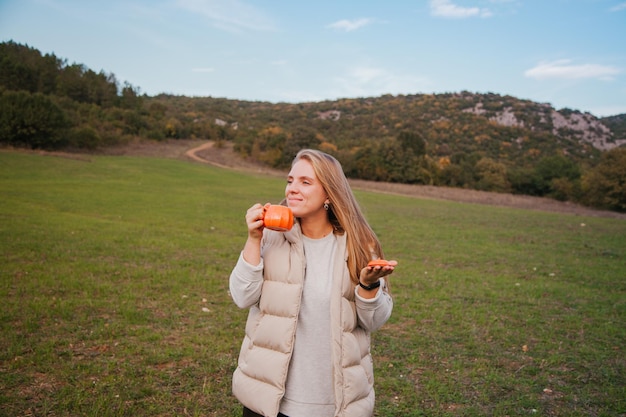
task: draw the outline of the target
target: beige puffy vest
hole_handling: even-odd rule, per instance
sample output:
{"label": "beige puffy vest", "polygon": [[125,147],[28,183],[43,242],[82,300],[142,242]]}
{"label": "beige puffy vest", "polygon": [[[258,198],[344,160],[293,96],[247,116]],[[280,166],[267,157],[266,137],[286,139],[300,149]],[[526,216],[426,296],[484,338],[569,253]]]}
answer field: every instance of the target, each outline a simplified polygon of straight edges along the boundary
{"label": "beige puffy vest", "polygon": [[[282,233],[266,230],[263,239],[264,280],[261,297],[258,303],[250,308],[238,362],[232,381],[233,392],[242,404],[254,411],[267,417],[274,417],[278,414],[280,403],[285,391],[285,385],[295,336],[306,264],[299,225],[295,224],[291,231]],[[335,417],[367,417],[373,414],[374,400],[372,359],[369,351],[370,341],[369,333],[357,325],[354,286],[350,279],[346,261],[346,235],[338,235],[331,303],[333,381],[328,381],[334,385],[336,408]]]}

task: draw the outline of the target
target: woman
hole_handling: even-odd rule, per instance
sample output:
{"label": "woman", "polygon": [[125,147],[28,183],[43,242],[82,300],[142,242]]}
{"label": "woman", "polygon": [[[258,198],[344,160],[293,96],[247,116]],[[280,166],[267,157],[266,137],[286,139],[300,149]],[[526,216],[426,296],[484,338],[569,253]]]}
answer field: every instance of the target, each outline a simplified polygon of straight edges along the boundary
{"label": "woman", "polygon": [[370,260],[384,257],[379,240],[366,221],[352,192],[339,162],[331,156],[319,151],[306,149],[297,153],[288,176],[284,202],[292,211],[297,221],[289,232],[278,232],[263,228],[264,205],[254,204],[246,213],[248,238],[230,278],[230,289],[234,302],[241,308],[250,308],[237,368],[233,375],[233,392],[244,406],[244,416],[333,417],[363,417],[373,415],[374,400],[372,359],[369,351],[370,333],[381,327],[390,317],[393,305],[384,277],[392,273],[397,262],[391,260],[388,266],[367,267]]}

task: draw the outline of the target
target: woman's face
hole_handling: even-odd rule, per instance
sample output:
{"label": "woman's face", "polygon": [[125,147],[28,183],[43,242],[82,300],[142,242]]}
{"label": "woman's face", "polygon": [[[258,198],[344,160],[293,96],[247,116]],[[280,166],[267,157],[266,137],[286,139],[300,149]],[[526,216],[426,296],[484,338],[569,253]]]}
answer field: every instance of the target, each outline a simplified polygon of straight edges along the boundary
{"label": "woman's face", "polygon": [[308,160],[300,159],[293,165],[291,170],[288,175],[287,184],[285,194],[287,200],[287,204],[291,209],[295,217],[304,218],[322,214],[326,215],[326,210],[322,207],[327,200],[327,195],[315,174],[312,164]]}

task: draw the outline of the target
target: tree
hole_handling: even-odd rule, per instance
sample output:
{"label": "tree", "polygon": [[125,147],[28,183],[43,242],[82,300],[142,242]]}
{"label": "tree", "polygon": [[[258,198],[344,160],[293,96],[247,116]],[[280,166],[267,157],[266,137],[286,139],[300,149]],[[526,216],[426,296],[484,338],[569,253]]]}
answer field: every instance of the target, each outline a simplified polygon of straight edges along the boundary
{"label": "tree", "polygon": [[507,170],[505,165],[490,158],[485,157],[478,161],[476,165],[475,170],[477,177],[477,188],[484,191],[509,192],[511,188],[507,178]]}
{"label": "tree", "polygon": [[438,178],[440,183],[443,185],[462,188],[468,182],[467,178],[469,174],[463,170],[462,166],[455,164],[449,164],[441,169]]}
{"label": "tree", "polygon": [[82,77],[82,82],[84,85],[87,92],[86,101],[105,108],[114,106],[118,100],[117,91],[117,83],[113,74],[108,75],[103,72],[97,73],[91,70],[87,70]]}
{"label": "tree", "polygon": [[138,109],[142,107],[142,99],[139,93],[139,89],[134,87],[129,83],[125,82],[121,92],[120,102],[120,106],[124,108],[131,109]]}
{"label": "tree", "polygon": [[602,154],[599,163],[584,174],[582,178],[583,200],[588,204],[596,207],[626,212],[626,148],[615,148]]}
{"label": "tree", "polygon": [[96,149],[101,143],[101,139],[97,131],[93,128],[89,126],[82,126],[80,127],[73,128],[67,133],[68,139],[68,144],[71,146],[83,149]]}
{"label": "tree", "polygon": [[24,90],[32,93],[38,92],[39,80],[39,69],[43,63],[40,52],[34,49],[9,41],[0,44],[0,85],[11,90]]}
{"label": "tree", "polygon": [[59,148],[62,144],[63,134],[69,123],[63,111],[47,97],[39,93],[33,94],[23,91],[6,91],[0,97],[0,141],[17,146],[29,146],[33,148]]}
{"label": "tree", "polygon": [[545,181],[537,174],[536,170],[531,167],[514,167],[508,170],[508,179],[511,184],[513,193],[535,196],[543,196],[545,191]]}
{"label": "tree", "polygon": [[84,103],[90,102],[89,99],[89,93],[87,84],[83,78],[83,74],[86,70],[83,65],[73,64],[73,65],[65,67],[59,74],[56,94],[62,96],[66,96],[76,101]]}
{"label": "tree", "polygon": [[406,152],[412,151],[415,156],[422,156],[426,154],[426,145],[425,141],[422,136],[414,132],[407,131],[403,131],[398,135],[397,139]]}
{"label": "tree", "polygon": [[11,60],[10,57],[0,56],[0,86],[14,90],[23,90],[35,93],[37,84],[35,73],[29,67],[18,61]]}
{"label": "tree", "polygon": [[284,143],[280,143],[282,150],[282,155],[279,162],[277,163],[277,167],[283,168],[284,167],[289,167],[294,158],[299,150],[304,149],[317,149],[321,142],[319,138],[316,135],[314,131],[303,127],[298,129],[284,140]]}
{"label": "tree", "polygon": [[178,119],[171,117],[165,124],[164,131],[165,137],[170,138],[175,138],[177,139],[181,137],[182,123]]}
{"label": "tree", "polygon": [[563,155],[559,154],[541,158],[534,166],[515,167],[510,170],[508,176],[514,192],[522,194],[540,196],[550,196],[560,200],[568,200],[577,196],[579,188],[580,168],[576,163]]}
{"label": "tree", "polygon": [[536,177],[540,182],[538,186],[541,195],[546,195],[550,194],[554,191],[552,185],[554,179],[565,179],[570,181],[574,181],[580,179],[580,168],[573,162],[564,156],[562,155],[553,155],[542,158],[535,167]]}

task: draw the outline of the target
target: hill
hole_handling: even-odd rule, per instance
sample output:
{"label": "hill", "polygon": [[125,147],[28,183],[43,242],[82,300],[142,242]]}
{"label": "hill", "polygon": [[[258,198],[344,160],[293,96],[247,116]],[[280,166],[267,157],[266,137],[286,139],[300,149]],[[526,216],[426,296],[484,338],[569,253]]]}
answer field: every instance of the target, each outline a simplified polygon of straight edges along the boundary
{"label": "hill", "polygon": [[318,148],[338,157],[350,178],[383,182],[442,186],[536,196],[547,196],[615,210],[626,210],[623,164],[626,140],[626,114],[600,119],[591,114],[569,109],[556,110],[550,105],[492,93],[484,94],[465,92],[442,94],[421,94],[347,99],[307,103],[279,103],[253,102],[218,98],[163,95],[152,97],[138,95],[138,89],[126,83],[121,87],[113,74],[97,73],[79,64],[68,65],[67,61],[14,42],[0,43],[0,143],[34,148],[85,151],[128,143],[137,138],[146,138],[158,142],[167,139],[209,139],[221,144],[232,141],[235,151],[248,160],[274,168],[285,169],[299,149],[306,147]]}
{"label": "hill", "polygon": [[[362,99],[347,99],[315,103],[278,103],[250,102],[212,98],[193,98],[162,95],[148,99],[149,105],[162,109],[170,126],[176,126],[174,137],[191,137],[213,139],[219,142],[233,141],[237,152],[250,161],[261,163],[272,168],[286,168],[299,148],[318,147],[341,160],[348,176],[365,180],[450,187],[549,197],[595,205],[585,197],[596,187],[602,187],[602,191],[592,192],[597,197],[611,194],[624,195],[624,187],[617,185],[618,190],[611,189],[626,173],[604,162],[624,159],[623,117],[618,116],[608,119],[611,128],[593,115],[567,109],[556,110],[549,105],[495,94],[479,94],[462,92],[455,94],[394,96]],[[591,173],[603,165],[616,183],[608,187],[598,185],[606,181]],[[600,207],[621,209],[613,203],[600,203]],[[208,126],[219,129],[216,134],[203,130]]]}
{"label": "hill", "polygon": [[[183,133],[187,135],[200,132],[188,124],[208,123],[227,129],[249,129],[258,130],[266,126],[281,126],[285,132],[292,133],[297,128],[308,127],[321,131],[324,140],[340,143],[352,140],[360,141],[364,138],[383,138],[396,135],[405,130],[420,130],[428,141],[430,147],[442,146],[455,141],[469,148],[463,139],[472,139],[471,134],[489,133],[490,139],[511,136],[517,139],[519,147],[530,147],[541,136],[549,142],[560,143],[562,148],[574,154],[582,154],[588,145],[599,150],[608,150],[626,144],[626,115],[597,118],[591,114],[569,109],[556,110],[550,104],[534,102],[492,93],[482,94],[464,91],[459,93],[441,94],[423,94],[374,97],[294,104],[284,103],[251,102],[205,97],[192,98],[181,96],[161,95],[151,98],[150,102],[167,111],[167,115],[176,118]],[[446,130],[448,128],[448,136],[437,135],[433,130]],[[463,124],[463,130],[456,132],[457,124]],[[522,146],[524,140],[531,142]]]}

